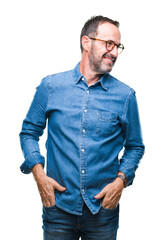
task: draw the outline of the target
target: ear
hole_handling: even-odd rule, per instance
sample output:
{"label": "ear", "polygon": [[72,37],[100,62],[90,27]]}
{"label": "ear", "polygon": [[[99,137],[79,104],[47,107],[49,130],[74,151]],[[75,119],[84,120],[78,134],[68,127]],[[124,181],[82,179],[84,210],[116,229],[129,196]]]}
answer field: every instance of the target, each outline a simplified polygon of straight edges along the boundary
{"label": "ear", "polygon": [[81,42],[84,50],[88,51],[90,47],[91,43],[90,39],[86,36],[83,36]]}

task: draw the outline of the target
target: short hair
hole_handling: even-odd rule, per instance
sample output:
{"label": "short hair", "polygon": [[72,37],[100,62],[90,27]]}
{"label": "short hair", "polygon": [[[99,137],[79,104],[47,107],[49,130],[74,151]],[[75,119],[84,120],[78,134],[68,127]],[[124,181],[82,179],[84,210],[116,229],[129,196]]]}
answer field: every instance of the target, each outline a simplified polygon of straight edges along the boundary
{"label": "short hair", "polygon": [[100,15],[98,16],[94,16],[89,19],[84,25],[81,32],[80,39],[80,44],[81,52],[83,52],[82,39],[83,36],[87,36],[89,37],[92,33],[92,37],[95,37],[96,36],[98,32],[97,31],[99,24],[105,23],[106,22],[110,23],[114,25],[118,28],[119,28],[119,24],[120,25],[118,21],[115,21],[107,17],[104,17]]}

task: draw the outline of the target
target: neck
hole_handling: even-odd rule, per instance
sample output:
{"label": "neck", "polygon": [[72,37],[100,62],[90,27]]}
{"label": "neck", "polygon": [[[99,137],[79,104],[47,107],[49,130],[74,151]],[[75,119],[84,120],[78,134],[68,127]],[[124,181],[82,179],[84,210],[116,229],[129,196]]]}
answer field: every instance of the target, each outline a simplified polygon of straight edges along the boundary
{"label": "neck", "polygon": [[86,79],[88,86],[90,86],[97,82],[101,77],[102,75],[99,74],[93,71],[90,65],[88,58],[86,58],[82,57],[81,64],[80,62],[79,70],[81,73]]}

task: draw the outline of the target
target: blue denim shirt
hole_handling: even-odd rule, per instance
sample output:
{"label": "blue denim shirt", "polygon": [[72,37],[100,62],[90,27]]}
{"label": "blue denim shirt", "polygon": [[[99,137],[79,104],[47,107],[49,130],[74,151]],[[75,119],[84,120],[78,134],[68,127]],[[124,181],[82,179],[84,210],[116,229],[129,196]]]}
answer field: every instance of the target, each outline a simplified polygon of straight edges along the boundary
{"label": "blue denim shirt", "polygon": [[[79,63],[74,70],[48,76],[44,78],[37,89],[32,103],[24,121],[20,135],[21,146],[24,154],[25,160],[21,167],[22,173],[30,173],[33,166],[40,162],[44,167],[45,161],[44,157],[40,153],[38,142],[46,126],[46,121],[48,118],[48,134],[46,143],[47,153],[47,175],[57,181],[58,183],[67,188],[65,192],[60,192],[55,189],[56,206],[70,213],[80,215],[82,214],[83,200],[85,202],[93,214],[97,213],[101,206],[102,199],[95,199],[94,196],[98,194],[106,185],[114,181],[119,171],[123,172],[128,178],[128,185],[132,184],[138,164],[144,153],[144,147],[142,139],[140,122],[136,98],[134,90],[109,74],[103,75],[99,81],[89,87],[84,76],[79,71]],[[124,146],[124,151],[123,156],[119,160],[118,155]]]}

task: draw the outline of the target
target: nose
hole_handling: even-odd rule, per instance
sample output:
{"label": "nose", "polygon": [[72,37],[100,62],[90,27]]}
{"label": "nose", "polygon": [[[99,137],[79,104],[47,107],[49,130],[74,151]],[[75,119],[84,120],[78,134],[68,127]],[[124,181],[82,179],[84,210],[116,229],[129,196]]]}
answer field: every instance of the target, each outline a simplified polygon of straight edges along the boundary
{"label": "nose", "polygon": [[116,58],[118,57],[118,50],[116,44],[113,49],[107,52],[111,52],[109,53]]}

